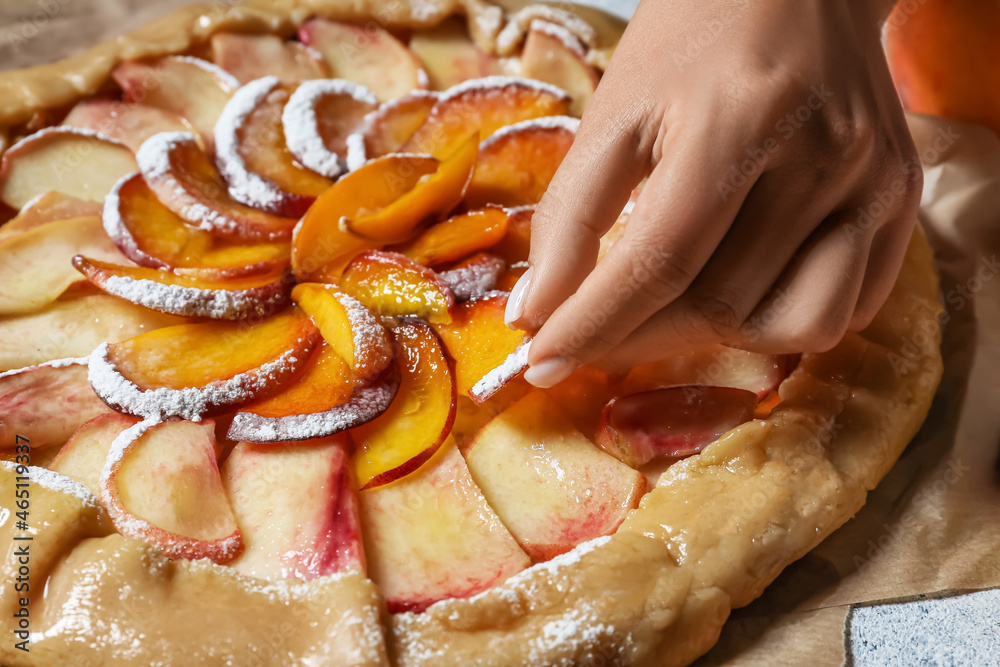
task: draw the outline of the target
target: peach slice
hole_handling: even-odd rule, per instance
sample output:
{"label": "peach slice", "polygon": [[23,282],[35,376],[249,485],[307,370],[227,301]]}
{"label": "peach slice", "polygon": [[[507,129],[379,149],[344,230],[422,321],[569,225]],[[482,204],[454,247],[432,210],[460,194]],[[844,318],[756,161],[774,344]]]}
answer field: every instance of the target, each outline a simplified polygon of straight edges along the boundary
{"label": "peach slice", "polygon": [[139,422],[134,418],[113,412],[104,412],[81,424],[62,447],[48,466],[51,470],[67,476],[82,484],[92,491],[97,497],[100,493],[100,475],[113,442],[121,433]]}
{"label": "peach slice", "polygon": [[104,231],[100,217],[91,216],[47,223],[0,242],[0,315],[21,314],[35,311],[54,301],[72,284],[80,280],[80,276],[72,266],[72,257],[81,251],[103,260],[127,263],[127,258],[122,254]]}
{"label": "peach slice", "polygon": [[397,98],[416,88],[427,88],[427,77],[419,62],[406,46],[373,21],[363,27],[321,19],[314,19],[301,25],[299,29],[300,40],[320,53],[329,67],[333,78],[346,79],[362,85],[375,93],[379,100],[383,102]]}
{"label": "peach slice", "polygon": [[287,146],[282,124],[282,112],[295,86],[281,83],[276,77],[264,77],[246,85],[236,92],[224,109],[214,130],[217,160],[222,174],[234,199],[246,205],[272,214],[295,218],[302,216],[316,198],[330,187],[331,181],[299,165]]}
{"label": "peach slice", "polygon": [[49,191],[29,201],[21,210],[16,217],[0,225],[0,241],[15,235],[35,228],[47,223],[67,219],[101,215],[102,204],[93,200],[75,197],[56,191]]}
{"label": "peach slice", "polygon": [[482,143],[474,175],[466,196],[466,202],[471,208],[491,204],[513,207],[538,204],[574,140],[579,121],[569,116],[550,116],[518,123],[501,129]]}
{"label": "peach slice", "polygon": [[112,76],[124,92],[124,100],[129,103],[140,103],[173,113],[187,120],[197,131],[211,150],[214,127],[226,104],[240,85],[239,81],[226,71],[205,60],[186,56],[168,56],[149,62],[123,62],[112,72]]}
{"label": "peach slice", "polygon": [[424,121],[430,111],[439,99],[439,95],[429,91],[415,90],[401,97],[386,103],[366,115],[357,129],[347,140],[346,164],[350,171],[358,169],[368,160],[397,152]]}
{"label": "peach slice", "polygon": [[184,323],[186,319],[153,311],[94,290],[94,293],[64,294],[60,299],[41,310],[27,315],[0,317],[0,372],[35,365],[57,359],[89,355],[101,342],[118,342],[158,328]]}
{"label": "peach slice", "polygon": [[452,440],[441,448],[441,452],[416,473],[391,485],[363,491],[359,494],[366,541],[369,575],[384,596],[390,613],[422,611],[435,602],[445,599],[469,597],[500,583],[530,565],[530,560],[492,509],[473,479],[466,464]]}
{"label": "peach slice", "polygon": [[660,361],[638,366],[633,369],[619,387],[619,393],[634,393],[678,385],[703,385],[739,388],[753,392],[761,399],[773,392],[798,364],[799,355],[779,355],[765,354],[732,348],[721,345],[712,345],[676,354]]}
{"label": "peach slice", "polygon": [[356,257],[345,270],[341,279],[341,288],[379,316],[386,317],[415,316],[433,323],[447,323],[452,321],[452,311],[455,306],[454,297],[445,283],[432,271],[399,254],[379,251],[368,251]]}
{"label": "peach slice", "polygon": [[115,100],[89,99],[80,102],[72,109],[64,120],[63,125],[95,131],[119,141],[135,153],[147,139],[160,132],[183,132],[190,133],[195,130],[190,124],[176,113],[141,104],[130,104]]}
{"label": "peach slice", "polygon": [[210,420],[201,424],[179,421],[158,422],[145,420],[122,432],[113,442],[99,480],[99,497],[116,529],[124,536],[144,541],[160,549],[166,557],[173,559],[192,559],[207,558],[218,564],[224,564],[239,556],[243,549],[241,533],[228,501],[217,464],[214,423]]}
{"label": "peach slice", "polygon": [[409,43],[409,47],[422,63],[427,73],[430,89],[441,91],[470,79],[503,74],[504,69],[498,58],[479,49],[469,36],[464,19],[453,17],[434,27],[415,32]]}
{"label": "peach slice", "polygon": [[521,75],[550,83],[567,91],[573,98],[571,113],[575,116],[581,116],[586,105],[594,93],[599,82],[597,71],[586,60],[586,53],[578,38],[562,26],[537,19],[532,22],[525,41],[521,57]]}
{"label": "peach slice", "polygon": [[290,97],[282,113],[282,125],[288,149],[302,165],[327,178],[334,179],[340,176],[343,171],[348,149],[348,138],[361,124],[366,116],[377,107],[377,99],[372,92],[355,83],[340,79],[307,82],[300,85]]}
{"label": "peach slice", "polygon": [[242,84],[267,76],[275,76],[283,81],[292,82],[323,78],[328,75],[325,65],[316,53],[299,43],[287,41],[273,35],[247,35],[222,32],[214,34],[211,39],[211,58],[214,63],[232,75]]}
{"label": "peach slice", "polygon": [[347,218],[344,223],[348,230],[365,238],[381,242],[403,242],[412,237],[421,222],[442,218],[461,201],[472,176],[478,152],[478,141],[476,135],[471,135],[452,155],[442,162],[436,172],[418,183],[411,190],[383,209],[355,219]]}
{"label": "peach slice", "polygon": [[336,282],[346,265],[360,252],[377,248],[378,244],[362,238],[342,228],[338,222],[345,218],[356,219],[384,209],[413,189],[427,176],[436,172],[440,164],[438,160],[429,157],[393,155],[374,160],[337,181],[326,193],[319,197],[295,229],[293,240],[292,265],[296,275],[302,281]]}
{"label": "peach slice", "polygon": [[353,430],[351,436],[356,448],[354,463],[358,484],[362,489],[373,488],[403,477],[417,469],[434,454],[448,435],[454,421],[456,397],[452,374],[439,339],[427,325],[407,322],[393,330],[397,345],[401,379],[398,392],[389,408],[376,419]]}
{"label": "peach slice", "polygon": [[508,231],[504,238],[489,251],[505,260],[509,266],[512,266],[527,262],[529,255],[531,232],[531,221],[535,208],[532,205],[508,209]]}
{"label": "peach slice", "polygon": [[221,278],[225,278],[275,272],[286,267],[289,262],[289,245],[285,243],[240,244],[221,239],[209,232],[190,226],[159,201],[139,173],[128,175],[118,183],[106,200],[102,217],[104,229],[118,248],[130,259],[140,265],[160,269],[174,269],[178,274],[195,269],[201,275],[212,273]]}
{"label": "peach slice", "polygon": [[277,394],[247,405],[234,416],[227,433],[228,439],[262,443],[285,442],[325,437],[362,425],[378,417],[388,408],[397,392],[399,384],[399,375],[394,365],[369,378],[359,378],[329,343],[323,342],[313,353],[299,378]]}
{"label": "peach slice", "polygon": [[17,435],[28,440],[33,451],[63,445],[81,424],[108,410],[91,388],[87,379],[87,359],[65,359],[11,371],[0,373],[0,442],[13,444]]}
{"label": "peach slice", "polygon": [[294,308],[253,326],[222,321],[182,325],[160,329],[117,344],[102,344],[91,354],[89,378],[96,392],[109,406],[124,413],[146,418],[177,418],[197,420],[201,417],[235,408],[278,391],[301,371],[321,338],[318,330],[301,310]]}
{"label": "peach slice", "polygon": [[753,418],[757,400],[756,394],[745,390],[727,387],[687,385],[660,389],[616,398],[609,402],[602,413],[597,432],[597,444],[608,453],[630,466],[638,468],[657,458],[683,458],[697,453],[728,431]]}
{"label": "peach slice", "polygon": [[431,227],[416,239],[394,250],[421,264],[431,266],[460,259],[476,251],[491,247],[504,238],[508,224],[508,214],[504,209],[497,207],[488,207],[455,216]]}
{"label": "peach slice", "polygon": [[286,241],[290,239],[296,220],[276,216],[247,206],[232,198],[220,174],[207,155],[200,149],[194,136],[186,133],[162,133],[144,143],[136,157],[145,181],[164,205],[192,226],[214,232],[223,237],[239,241]]}
{"label": "peach slice", "polygon": [[222,479],[237,520],[245,547],[244,552],[229,565],[237,571],[255,577],[275,581],[293,578],[306,581],[343,572],[365,572],[365,563],[357,494],[351,483],[350,463],[341,436],[322,440],[274,445],[261,445],[242,442],[236,446],[221,468]]}
{"label": "peach slice", "polygon": [[496,288],[498,282],[505,269],[505,264],[502,259],[487,253],[480,253],[445,271],[441,272],[437,275],[451,290],[456,300],[460,302],[483,298]]}
{"label": "peach slice", "polygon": [[304,283],[296,286],[292,292],[292,298],[319,328],[323,337],[345,361],[358,378],[371,377],[388,367],[393,357],[391,343],[387,332],[372,313],[359,301],[331,285],[315,283]]}
{"label": "peach slice", "polygon": [[510,330],[503,320],[508,296],[503,294],[465,302],[455,307],[452,323],[436,324],[435,329],[444,343],[449,355],[455,361],[455,374],[459,393],[470,397],[478,404],[482,403],[512,379],[527,369],[528,346],[525,332]]}
{"label": "peach slice", "polygon": [[0,200],[18,211],[32,199],[49,191],[55,186],[62,193],[77,197],[101,201],[119,178],[137,168],[133,153],[122,143],[92,131],[70,127],[51,127],[30,135],[7,150],[0,161]]}
{"label": "peach slice", "polygon": [[109,294],[154,310],[177,315],[218,319],[242,319],[252,315],[266,316],[274,313],[287,302],[292,278],[286,271],[235,279],[221,280],[174,274],[167,271],[141,267],[127,267],[99,261],[78,255],[73,260],[73,266],[91,282]]}
{"label": "peach slice", "polygon": [[613,533],[631,509],[636,507],[645,489],[645,477],[599,449],[569,423],[558,408],[541,392],[536,391],[521,399],[487,424],[464,452],[471,474],[491,506],[528,555],[536,561],[543,561],[570,550],[578,543]]}
{"label": "peach slice", "polygon": [[467,81],[444,92],[423,123],[403,146],[402,151],[428,154],[438,157],[450,156],[470,133],[478,132],[481,139],[487,138],[500,128],[517,122],[545,116],[564,115],[569,111],[570,97],[566,92],[552,85],[528,79],[496,76]]}

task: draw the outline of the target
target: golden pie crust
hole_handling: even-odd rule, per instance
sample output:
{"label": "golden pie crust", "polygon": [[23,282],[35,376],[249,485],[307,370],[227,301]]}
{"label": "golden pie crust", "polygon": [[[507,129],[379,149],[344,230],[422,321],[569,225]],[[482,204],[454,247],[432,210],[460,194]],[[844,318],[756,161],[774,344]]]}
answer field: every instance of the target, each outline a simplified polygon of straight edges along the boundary
{"label": "golden pie crust", "polygon": [[[299,583],[276,584],[253,579],[207,561],[169,561],[151,546],[116,534],[96,499],[75,486],[39,475],[31,489],[32,542],[15,541],[13,517],[0,518],[0,540],[7,544],[4,570],[16,572],[16,548],[30,545],[30,654],[13,649],[19,595],[7,580],[0,591],[0,662],[4,665],[434,665],[684,665],[711,648],[730,610],[750,603],[788,565],[808,552],[861,508],[867,494],[888,471],[923,422],[941,375],[939,304],[931,250],[918,227],[892,295],[870,327],[823,354],[807,354],[780,389],[782,402],[767,419],[745,423],[694,456],[672,465],[612,537],[595,540],[474,597],[437,603],[423,613],[388,615],[376,585],[354,573]],[[291,34],[297,24],[314,15],[353,21],[377,20],[390,27],[429,27],[455,12],[466,13],[476,43],[491,53],[514,47],[532,12],[550,13],[535,6],[516,16],[482,0],[262,0],[233,7],[220,3],[185,8],[139,30],[60,63],[0,75],[0,125],[17,126],[41,110],[64,106],[99,89],[120,60],[186,51],[220,29]],[[590,45],[592,63],[603,65],[620,35],[620,26],[590,13],[591,31],[570,17],[562,21]],[[0,467],[1,505],[13,508],[15,474]]]}

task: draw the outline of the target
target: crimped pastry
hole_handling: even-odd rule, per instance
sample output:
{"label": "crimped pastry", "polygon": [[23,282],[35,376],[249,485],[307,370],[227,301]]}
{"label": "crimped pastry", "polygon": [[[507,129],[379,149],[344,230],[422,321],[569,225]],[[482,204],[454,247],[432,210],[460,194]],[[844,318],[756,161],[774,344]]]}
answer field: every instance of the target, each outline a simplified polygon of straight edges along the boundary
{"label": "crimped pastry", "polygon": [[[268,584],[206,561],[169,561],[148,545],[116,535],[98,501],[84,488],[48,471],[33,468],[31,566],[31,653],[13,649],[18,593],[7,582],[0,590],[0,612],[6,641],[0,644],[0,663],[7,665],[286,665],[683,665],[711,648],[731,608],[747,605],[789,564],[809,551],[861,508],[867,494],[888,471],[924,420],[941,373],[938,289],[929,246],[918,229],[891,297],[869,328],[860,334],[850,334],[830,352],[806,355],[780,389],[782,402],[768,418],[745,423],[696,455],[671,466],[613,536],[589,542],[473,598],[439,602],[420,614],[387,615],[376,585],[359,574],[346,574],[298,584]],[[19,125],[37,111],[65,105],[99,89],[120,60],[182,52],[219,30],[252,30],[287,34],[312,14],[353,21],[376,20],[391,27],[430,26],[456,11],[468,13],[470,31],[481,48],[494,52],[517,40],[534,8],[514,20],[483,0],[259,0],[232,8],[220,4],[195,6],[176,12],[136,32],[61,63],[0,75],[0,125]],[[570,19],[565,24],[590,44],[595,63],[604,62],[618,35],[604,31],[589,33]],[[4,572],[17,570],[13,520],[0,524],[0,537],[7,545]],[[0,493],[5,507],[14,496],[15,472],[0,468]]]}

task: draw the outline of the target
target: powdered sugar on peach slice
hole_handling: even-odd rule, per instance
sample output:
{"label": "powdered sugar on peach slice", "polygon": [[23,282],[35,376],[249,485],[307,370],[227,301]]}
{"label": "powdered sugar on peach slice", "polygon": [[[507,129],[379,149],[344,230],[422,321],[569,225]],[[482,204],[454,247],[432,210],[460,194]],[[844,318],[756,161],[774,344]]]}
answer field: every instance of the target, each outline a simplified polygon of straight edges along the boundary
{"label": "powdered sugar on peach slice", "polygon": [[197,424],[188,422],[145,420],[123,431],[112,443],[99,480],[100,499],[117,531],[127,537],[144,541],[159,548],[169,559],[207,558],[219,564],[228,563],[243,551],[242,537],[226,495],[217,464],[213,421]]}
{"label": "powdered sugar on peach slice", "polygon": [[220,321],[176,326],[157,330],[113,345],[103,344],[90,355],[89,380],[99,397],[116,410],[142,418],[181,418],[196,421],[207,415],[239,407],[253,400],[278,391],[302,369],[320,338],[319,331],[301,311],[293,309],[252,326]]}
{"label": "powdered sugar on peach slice", "polygon": [[288,149],[302,165],[328,178],[335,179],[344,171],[344,164],[347,153],[347,139],[364,117],[377,106],[377,99],[371,91],[356,83],[340,79],[311,81],[301,84],[291,96],[282,113],[282,123]]}
{"label": "powdered sugar on peach slice", "polygon": [[239,203],[231,197],[221,176],[209,158],[199,147],[194,136],[187,132],[159,133],[144,143],[137,154],[137,161],[145,181],[157,195],[160,201],[188,223],[204,230],[239,239],[273,241],[290,239],[295,220],[272,215]]}
{"label": "powdered sugar on peach slice", "polygon": [[282,113],[293,86],[284,85],[275,77],[263,77],[247,84],[236,93],[223,110],[214,132],[218,165],[233,198],[244,204],[273,214],[297,218],[304,214],[312,202],[331,185],[329,180],[297,164],[287,148],[282,123]]}
{"label": "powdered sugar on peach slice", "polygon": [[94,284],[109,294],[151,309],[176,315],[206,317],[213,319],[242,319],[252,314],[266,316],[276,311],[287,299],[291,276],[283,272],[238,280],[221,281],[174,274],[170,272],[141,267],[124,267],[77,256],[73,260],[74,266]]}
{"label": "powdered sugar on peach slice", "polygon": [[319,328],[324,338],[359,377],[368,377],[380,372],[388,366],[392,358],[392,347],[386,330],[371,311],[356,299],[333,286],[317,283],[303,283],[293,289],[292,298],[312,319]]}
{"label": "powdered sugar on peach slice", "polygon": [[572,100],[567,92],[555,86],[531,79],[515,77],[492,76],[463,82],[445,91],[420,126],[400,150],[412,152],[425,153],[438,157],[449,156],[468,135],[477,131],[481,138],[488,137],[502,127],[521,121],[539,117],[567,114]]}
{"label": "powdered sugar on peach slice", "polygon": [[[394,366],[374,377],[355,382],[349,372],[346,379],[355,385],[345,401],[323,410],[311,412],[314,406],[304,402],[297,404],[294,397],[275,396],[266,409],[250,405],[247,410],[238,412],[233,418],[227,436],[231,440],[262,443],[293,442],[329,436],[366,424],[385,412],[394,399],[399,386],[399,374]],[[321,371],[309,368],[290,392],[300,392],[322,386]],[[292,414],[274,415],[276,405],[279,401],[287,406],[285,411]],[[314,354],[337,354],[327,347],[325,352],[321,351]],[[318,368],[322,362],[313,365]],[[267,415],[258,412],[272,413]]]}
{"label": "powdered sugar on peach slice", "polygon": [[484,252],[449,270],[440,272],[439,276],[451,290],[456,300],[460,302],[484,297],[495,289],[499,279],[506,267],[502,259]]}

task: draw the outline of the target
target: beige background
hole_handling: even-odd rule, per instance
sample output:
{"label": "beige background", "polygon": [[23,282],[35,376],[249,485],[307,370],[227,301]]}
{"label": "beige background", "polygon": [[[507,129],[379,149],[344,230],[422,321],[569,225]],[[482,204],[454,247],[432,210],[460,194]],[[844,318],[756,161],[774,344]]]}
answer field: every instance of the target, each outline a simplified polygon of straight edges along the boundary
{"label": "beige background", "polygon": [[[984,129],[927,118],[911,118],[911,125],[926,159],[927,183],[922,217],[937,250],[943,294],[952,294],[945,339],[946,376],[927,424],[859,515],[806,557],[789,567],[758,601],[732,615],[717,646],[698,665],[834,665],[843,660],[843,624],[850,604],[924,594],[1000,586],[1000,388],[1000,280],[989,262],[1000,253],[1000,138]],[[188,0],[0,0],[0,70],[54,60],[147,22]],[[973,299],[958,305],[959,286],[975,294]]]}

